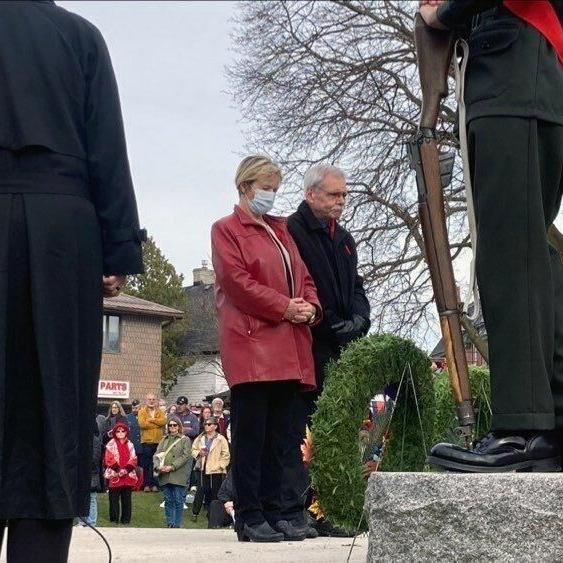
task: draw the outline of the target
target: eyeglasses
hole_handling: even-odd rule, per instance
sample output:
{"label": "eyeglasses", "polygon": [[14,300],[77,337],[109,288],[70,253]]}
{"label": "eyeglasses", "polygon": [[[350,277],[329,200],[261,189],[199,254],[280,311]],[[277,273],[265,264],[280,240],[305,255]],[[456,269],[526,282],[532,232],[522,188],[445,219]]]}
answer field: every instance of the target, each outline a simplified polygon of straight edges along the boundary
{"label": "eyeglasses", "polygon": [[114,432],[119,433],[125,433],[127,432],[123,429],[118,429]]}
{"label": "eyeglasses", "polygon": [[204,423],[204,426],[215,426],[215,423]]}
{"label": "eyeglasses", "polygon": [[176,423],[172,423],[168,424],[168,427],[178,427],[178,424]]}
{"label": "eyeglasses", "polygon": [[320,188],[320,192],[321,191],[329,198],[333,200],[337,200],[341,198],[345,201],[348,195],[348,192],[340,192],[338,191],[334,192],[330,192],[324,189],[325,188]]}

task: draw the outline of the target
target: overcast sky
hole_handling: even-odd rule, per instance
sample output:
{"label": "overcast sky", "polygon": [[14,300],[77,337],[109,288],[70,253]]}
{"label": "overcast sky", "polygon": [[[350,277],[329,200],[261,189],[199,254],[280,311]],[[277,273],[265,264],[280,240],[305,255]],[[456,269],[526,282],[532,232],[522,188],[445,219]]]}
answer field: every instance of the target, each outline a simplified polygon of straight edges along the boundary
{"label": "overcast sky", "polygon": [[141,221],[177,270],[184,274],[186,284],[192,284],[192,269],[201,265],[202,259],[210,259],[210,227],[214,220],[230,212],[236,198],[233,177],[244,144],[239,117],[228,94],[224,68],[231,58],[229,33],[232,26],[229,20],[236,9],[236,2],[128,1],[82,1],[58,1],[57,4],[86,18],[100,29],[108,44],[119,85],[131,164]]}
{"label": "overcast sky", "polygon": [[[232,28],[231,18],[237,9],[237,2],[157,1],[81,1],[57,1],[62,6],[87,18],[101,30],[108,44],[119,84],[131,164],[142,223],[178,271],[184,274],[186,284],[192,284],[192,269],[200,266],[203,259],[210,259],[210,226],[214,220],[230,212],[236,198],[233,179],[244,145],[240,115],[228,94],[224,68],[232,59],[230,32]],[[468,279],[468,263],[465,259],[455,267],[459,283]],[[562,229],[561,215],[557,223]]]}

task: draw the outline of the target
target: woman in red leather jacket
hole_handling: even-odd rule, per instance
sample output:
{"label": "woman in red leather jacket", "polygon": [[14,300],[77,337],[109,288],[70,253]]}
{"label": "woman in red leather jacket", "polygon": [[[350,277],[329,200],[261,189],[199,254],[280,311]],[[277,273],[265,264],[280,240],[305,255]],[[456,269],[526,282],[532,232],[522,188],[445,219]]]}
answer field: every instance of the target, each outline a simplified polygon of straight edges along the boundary
{"label": "woman in red leather jacket", "polygon": [[272,209],[282,177],[279,167],[265,156],[249,156],[239,164],[235,181],[239,196],[239,204],[235,206],[234,213],[217,221],[212,228],[212,245],[213,263],[216,274],[216,305],[218,309],[220,349],[223,369],[231,389],[231,423],[234,485],[238,492],[237,529],[239,540],[264,541],[299,540],[305,538],[280,515],[282,470],[284,461],[296,445],[289,440],[289,429],[300,392],[315,389],[315,376],[311,345],[310,327],[319,321],[322,313],[313,281],[287,229],[286,219],[266,214]]}

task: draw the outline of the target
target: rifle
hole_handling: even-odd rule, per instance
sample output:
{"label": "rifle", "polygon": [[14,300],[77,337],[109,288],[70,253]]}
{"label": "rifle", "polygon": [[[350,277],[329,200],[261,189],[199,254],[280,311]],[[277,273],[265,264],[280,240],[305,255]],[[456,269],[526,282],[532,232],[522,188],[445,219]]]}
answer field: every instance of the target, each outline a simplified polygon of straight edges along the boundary
{"label": "rifle", "polygon": [[415,41],[422,94],[422,104],[420,122],[416,135],[408,144],[412,168],[416,171],[420,218],[427,262],[430,272],[436,306],[438,311],[450,381],[455,400],[459,426],[458,431],[469,446],[475,422],[465,350],[461,328],[463,308],[458,298],[448,240],[444,208],[443,188],[449,184],[453,167],[453,155],[438,152],[435,130],[441,101],[448,93],[447,78],[454,45],[454,36],[452,32],[433,29],[426,25],[418,12],[415,17]]}

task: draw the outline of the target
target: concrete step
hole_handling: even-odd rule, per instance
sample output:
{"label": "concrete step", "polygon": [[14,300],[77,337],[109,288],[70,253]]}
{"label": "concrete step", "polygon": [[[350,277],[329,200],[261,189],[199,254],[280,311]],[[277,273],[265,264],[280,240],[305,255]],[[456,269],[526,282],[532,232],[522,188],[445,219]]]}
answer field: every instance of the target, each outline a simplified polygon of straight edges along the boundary
{"label": "concrete step", "polygon": [[368,562],[391,561],[465,562],[486,561],[505,562],[544,561],[548,562],[563,561],[563,473],[517,473],[475,474],[443,473],[373,473],[368,484],[365,506],[369,521]]}

